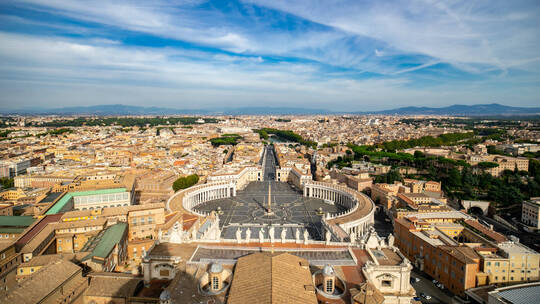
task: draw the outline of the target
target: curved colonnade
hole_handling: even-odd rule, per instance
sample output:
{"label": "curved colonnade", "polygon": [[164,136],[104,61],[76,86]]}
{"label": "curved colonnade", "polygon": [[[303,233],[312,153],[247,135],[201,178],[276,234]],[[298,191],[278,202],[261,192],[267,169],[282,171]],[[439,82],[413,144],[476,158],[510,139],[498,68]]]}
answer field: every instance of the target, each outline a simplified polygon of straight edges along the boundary
{"label": "curved colonnade", "polygon": [[325,222],[330,225],[336,225],[343,229],[349,235],[362,236],[374,222],[374,216],[375,206],[372,200],[364,194],[344,186],[321,182],[313,182],[304,183],[304,196],[317,198],[334,202],[348,209],[344,212],[336,214],[330,214],[325,217]]}
{"label": "curved colonnade", "polygon": [[[200,216],[206,216],[207,214],[200,213],[194,210],[193,207],[205,202],[218,199],[236,196],[236,183],[231,181],[221,181],[219,182],[215,182],[197,185],[177,192],[172,196],[169,199],[166,206],[169,211],[182,211],[194,214]],[[172,202],[173,206],[170,206]]]}
{"label": "curved colonnade", "polygon": [[[321,182],[315,182],[311,181],[303,184],[304,197],[311,197],[329,201],[342,206],[348,209],[341,213],[333,214],[329,214],[324,217],[323,222],[332,228],[335,234],[341,234],[340,239],[343,239],[344,233],[358,237],[368,230],[374,223],[374,216],[375,206],[371,199],[362,193],[343,186]],[[167,205],[168,211],[181,211],[199,216],[205,216],[209,214],[197,212],[193,208],[202,203],[213,200],[218,199],[236,196],[236,183],[232,181],[221,181],[198,185],[179,191],[169,198]]]}

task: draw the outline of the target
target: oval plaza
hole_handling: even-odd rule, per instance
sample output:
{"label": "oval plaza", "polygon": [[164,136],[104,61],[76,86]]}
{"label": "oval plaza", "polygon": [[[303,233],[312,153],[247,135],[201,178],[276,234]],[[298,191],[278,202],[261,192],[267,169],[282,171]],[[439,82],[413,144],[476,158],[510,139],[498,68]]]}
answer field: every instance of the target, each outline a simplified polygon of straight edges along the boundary
{"label": "oval plaza", "polygon": [[[142,270],[147,284],[155,280],[172,280],[162,295],[163,303],[190,301],[222,303],[240,303],[265,301],[272,297],[256,290],[267,290],[271,294],[278,292],[294,299],[294,303],[363,303],[361,298],[367,296],[385,303],[409,303],[414,291],[409,284],[411,265],[393,244],[393,236],[386,239],[379,237],[373,227],[375,206],[371,199],[362,193],[339,184],[312,181],[311,172],[280,164],[273,146],[267,146],[262,150],[259,166],[245,167],[233,173],[210,175],[205,182],[177,192],[169,198],[166,207],[170,212],[182,215],[172,228],[159,232],[156,244],[143,254]],[[286,303],[273,299],[270,303]]]}

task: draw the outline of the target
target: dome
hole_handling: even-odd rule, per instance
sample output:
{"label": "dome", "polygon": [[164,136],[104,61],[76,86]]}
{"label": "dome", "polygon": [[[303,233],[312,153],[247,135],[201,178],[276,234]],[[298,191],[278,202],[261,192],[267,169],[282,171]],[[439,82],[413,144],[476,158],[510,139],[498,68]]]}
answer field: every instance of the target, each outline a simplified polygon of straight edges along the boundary
{"label": "dome", "polygon": [[221,264],[217,263],[212,263],[214,264],[211,264],[209,271],[211,273],[221,273],[223,270],[223,268]]}
{"label": "dome", "polygon": [[163,290],[160,295],[160,300],[165,301],[170,300],[171,297],[169,291],[167,290]]}
{"label": "dome", "polygon": [[323,275],[328,276],[334,276],[335,274],[334,270],[331,266],[327,264],[328,265],[324,266],[323,271]]}

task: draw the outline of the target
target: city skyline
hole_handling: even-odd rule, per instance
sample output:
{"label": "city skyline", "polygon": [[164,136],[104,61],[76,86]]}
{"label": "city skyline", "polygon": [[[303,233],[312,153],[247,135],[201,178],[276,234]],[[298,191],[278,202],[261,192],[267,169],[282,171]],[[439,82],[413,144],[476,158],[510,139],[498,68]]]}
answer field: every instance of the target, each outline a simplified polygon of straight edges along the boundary
{"label": "city skyline", "polygon": [[0,59],[2,96],[0,103],[3,109],[44,108],[113,104],[191,109],[260,106],[342,109],[349,111],[373,111],[408,106],[442,107],[454,104],[478,104],[495,103],[529,107],[538,105],[539,87],[538,69],[540,58],[536,51],[539,45],[538,15],[540,7],[535,1],[503,2],[458,2],[451,4],[424,1],[383,3],[347,1],[296,2],[254,0],[226,2],[186,1],[176,2],[100,1],[91,6],[79,1],[47,1],[27,0],[0,4]]}

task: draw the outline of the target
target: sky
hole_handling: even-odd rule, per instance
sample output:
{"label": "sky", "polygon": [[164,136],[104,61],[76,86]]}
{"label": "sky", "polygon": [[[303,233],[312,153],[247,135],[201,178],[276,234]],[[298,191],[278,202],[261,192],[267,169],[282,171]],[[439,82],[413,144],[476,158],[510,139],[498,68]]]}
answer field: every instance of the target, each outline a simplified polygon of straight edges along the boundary
{"label": "sky", "polygon": [[295,107],[347,111],[373,111],[408,106],[440,107],[455,104],[498,103],[515,106],[540,106],[540,1],[500,0],[478,1],[387,0],[383,1],[343,0],[266,0],[210,1],[188,0],[168,1],[80,0],[12,0],[0,2],[0,109],[36,109],[111,104],[165,107],[183,109],[216,109],[240,107]]}

